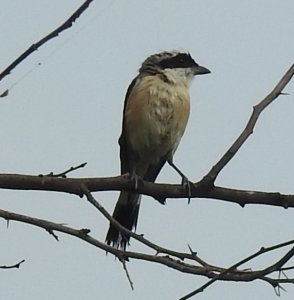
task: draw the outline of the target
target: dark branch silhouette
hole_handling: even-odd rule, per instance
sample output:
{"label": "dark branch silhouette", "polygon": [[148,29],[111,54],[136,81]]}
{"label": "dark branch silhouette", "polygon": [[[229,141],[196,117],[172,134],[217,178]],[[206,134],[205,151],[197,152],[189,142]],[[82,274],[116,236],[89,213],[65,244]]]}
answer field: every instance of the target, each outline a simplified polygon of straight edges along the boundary
{"label": "dark branch silhouette", "polygon": [[7,269],[20,268],[20,265],[26,261],[24,259],[19,262],[13,265],[3,265],[1,266],[0,264],[0,269]]}
{"label": "dark branch silhouette", "polygon": [[[5,77],[10,74],[11,71],[31,54],[39,48],[44,44],[53,38],[58,36],[61,32],[71,27],[73,24],[88,7],[91,3],[94,0],[87,0],[61,25],[50,33],[32,45],[25,51],[16,59],[3,71],[0,74],[0,81]],[[0,96],[3,97],[8,94],[7,90]]]}
{"label": "dark branch silhouette", "polygon": [[[294,240],[292,240],[287,242],[268,247],[267,248],[263,247],[255,253],[243,259],[230,267],[226,269],[221,272],[216,276],[200,287],[190,293],[179,299],[180,300],[184,300],[188,299],[197,294],[204,291],[205,289],[218,280],[221,280],[223,276],[232,272],[242,265],[265,253],[276,250],[280,248],[286,247],[294,244]],[[266,281],[272,285],[275,289],[279,286],[281,282],[275,282],[267,280],[268,278],[264,277],[267,275],[277,271],[281,271],[283,265],[289,261],[293,257],[294,253],[294,247],[292,247],[280,260],[271,266],[260,271],[257,271],[257,275],[256,278],[250,278],[250,281],[256,279],[262,279]],[[294,283],[294,279],[290,279],[290,283]]]}
{"label": "dark branch silhouette", "polygon": [[81,168],[83,168],[88,164],[85,162],[83,163],[82,163],[76,166],[73,166],[66,170],[61,172],[62,173],[56,173],[50,172],[50,173],[45,175],[41,174],[39,176],[41,177],[46,176],[55,177],[59,177],[66,178],[68,173],[69,173]]}

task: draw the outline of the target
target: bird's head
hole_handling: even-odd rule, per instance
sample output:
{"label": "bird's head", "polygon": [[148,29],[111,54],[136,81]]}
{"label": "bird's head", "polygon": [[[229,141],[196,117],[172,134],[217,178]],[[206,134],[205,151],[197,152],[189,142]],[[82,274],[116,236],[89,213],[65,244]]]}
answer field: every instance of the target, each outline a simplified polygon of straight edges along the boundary
{"label": "bird's head", "polygon": [[168,78],[177,76],[179,77],[183,77],[190,82],[194,76],[197,75],[206,74],[210,73],[210,70],[196,63],[189,53],[175,51],[169,52],[161,52],[150,56],[143,62],[141,67],[139,71],[140,74],[162,74],[167,76]]}

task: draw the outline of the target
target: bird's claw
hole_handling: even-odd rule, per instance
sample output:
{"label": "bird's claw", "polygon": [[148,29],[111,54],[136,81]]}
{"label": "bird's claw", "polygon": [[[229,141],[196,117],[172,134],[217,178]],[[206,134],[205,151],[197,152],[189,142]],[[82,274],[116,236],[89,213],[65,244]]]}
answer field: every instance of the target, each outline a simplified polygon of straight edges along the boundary
{"label": "bird's claw", "polygon": [[185,175],[184,177],[183,175],[181,184],[183,188],[183,189],[187,191],[188,197],[188,204],[190,204],[191,196],[191,184],[187,177]]}
{"label": "bird's claw", "polygon": [[142,178],[139,176],[134,172],[132,174],[131,172],[130,179],[131,183],[135,190],[136,190],[140,187],[138,186],[142,186],[143,182]]}

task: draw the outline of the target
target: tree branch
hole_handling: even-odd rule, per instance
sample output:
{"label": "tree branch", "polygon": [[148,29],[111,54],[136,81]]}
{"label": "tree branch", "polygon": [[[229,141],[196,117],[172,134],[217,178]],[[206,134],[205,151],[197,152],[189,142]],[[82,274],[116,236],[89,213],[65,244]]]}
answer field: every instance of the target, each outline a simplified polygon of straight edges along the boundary
{"label": "tree branch", "polygon": [[[223,271],[216,276],[200,287],[181,298],[178,300],[186,300],[199,293],[204,291],[208,287],[218,280],[221,280],[223,276],[224,276],[235,270],[239,267],[244,264],[265,253],[281,248],[294,244],[294,240],[292,240],[287,242],[268,247],[267,248],[263,247],[255,253],[245,258],[228,268]],[[281,270],[282,266],[290,259],[294,256],[294,247],[292,247],[290,251],[284,256],[275,264],[270,267],[263,270],[262,271],[248,272],[251,281],[258,279],[263,279],[264,275],[272,273]],[[279,284],[278,280],[270,283],[275,287]],[[290,283],[294,283],[294,279],[292,279]],[[255,272],[254,276],[251,275]],[[269,282],[268,280],[265,281]]]}
{"label": "tree branch", "polygon": [[26,261],[24,259],[19,262],[13,265],[3,265],[1,266],[0,264],[0,269],[9,269],[16,268],[20,268],[20,265]]}
{"label": "tree branch", "polygon": [[[173,255],[160,255],[157,253],[153,255],[139,252],[123,251],[105,244],[91,236],[90,235],[90,229],[75,229],[64,225],[41,219],[31,217],[3,210],[0,210],[0,218],[4,218],[6,220],[11,220],[18,221],[36,226],[44,229],[49,232],[56,231],[71,235],[80,239],[117,257],[120,261],[125,262],[132,258],[139,260],[143,260],[155,263],[161,264],[179,271],[185,273],[204,276],[210,278],[215,282],[216,280],[246,282],[259,279],[269,283],[273,286],[277,286],[282,283],[294,283],[294,279],[290,278],[282,279],[276,279],[263,276],[265,270],[251,271],[247,269],[245,271],[237,270],[237,267],[264,253],[271,251],[294,244],[294,241],[290,241],[266,248],[262,248],[254,254],[227,269],[214,266],[207,264],[204,266],[195,265],[195,259],[190,263],[184,262],[183,256],[177,257],[177,251],[172,251]],[[288,261],[289,255],[289,251],[284,257],[284,262]],[[281,268],[281,263],[276,264],[276,268]],[[187,253],[186,255],[189,259],[191,254]],[[278,271],[273,269],[272,271]]]}
{"label": "tree branch", "polygon": [[[104,178],[66,178],[47,176],[37,176],[17,174],[0,174],[0,188],[4,189],[21,190],[28,190],[51,191],[67,193],[83,196],[82,190],[85,185],[90,192],[107,191],[118,191],[122,190],[129,191],[135,191],[132,183],[129,179],[128,175]],[[274,193],[255,191],[232,189],[222,187],[214,186],[210,189],[206,189],[201,180],[200,182],[191,185],[191,198],[208,198],[236,203],[242,206],[249,204],[259,204],[283,207],[285,208],[294,207],[294,195],[287,195],[276,192]],[[182,185],[174,184],[164,184],[148,182],[143,182],[142,186],[140,185],[136,191],[142,194],[148,195],[154,198],[175,198],[185,200],[187,192],[183,189]]]}
{"label": "tree branch", "polygon": [[0,75],[0,81],[9,74],[13,69],[30,55],[44,44],[53,38],[58,36],[61,32],[71,27],[73,24],[88,7],[91,3],[94,0],[86,0],[64,23],[50,33],[34,44],[32,45],[25,51],[6,68]]}
{"label": "tree branch", "polygon": [[254,106],[252,114],[245,128],[241,134],[236,140],[233,144],[226,152],[222,157],[212,168],[209,172],[203,179],[203,181],[207,182],[211,185],[214,183],[218,175],[221,171],[228,163],[234,156],[248,138],[253,132],[256,123],[262,111],[269,105],[279,96],[283,94],[282,92],[285,87],[291,80],[294,74],[294,64],[293,64],[276,86],[258,105]]}

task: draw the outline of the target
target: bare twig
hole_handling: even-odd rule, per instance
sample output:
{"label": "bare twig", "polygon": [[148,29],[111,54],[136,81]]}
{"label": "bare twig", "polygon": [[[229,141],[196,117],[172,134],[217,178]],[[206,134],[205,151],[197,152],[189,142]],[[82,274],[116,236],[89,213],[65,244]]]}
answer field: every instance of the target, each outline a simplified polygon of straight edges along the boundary
{"label": "bare twig", "polygon": [[[221,280],[223,276],[235,270],[240,266],[244,264],[265,253],[279,249],[290,245],[294,244],[294,240],[293,240],[282,243],[273,246],[267,247],[263,247],[253,254],[243,259],[220,273],[206,283],[200,287],[181,298],[178,300],[185,300],[190,298],[201,292],[202,292],[208,287],[218,280]],[[257,278],[262,278],[265,274],[272,273],[272,272],[280,270],[281,266],[278,262],[273,269],[272,266],[270,271],[267,267],[265,273],[262,272],[264,271],[257,271],[256,274],[256,278],[252,278],[249,280],[253,280]],[[294,247],[281,259],[282,260],[284,265],[289,259],[293,257],[294,253]],[[277,281],[275,281],[275,285],[278,285]],[[290,258],[289,256],[290,253]]]}
{"label": "bare twig", "polygon": [[[6,68],[0,75],[0,81],[5,77],[19,64],[40,47],[51,39],[57,36],[63,31],[71,27],[73,24],[88,7],[91,3],[94,0],[86,0],[65,22],[57,28],[37,42],[29,47],[26,51],[25,51]],[[4,97],[6,95],[5,94],[6,90],[4,93]]]}
{"label": "bare twig", "polygon": [[[277,271],[282,271],[282,267],[294,256],[294,247],[292,247],[286,254],[275,263],[268,267],[267,267],[260,272],[261,277],[262,276],[266,276],[264,275],[270,274]],[[271,249],[270,251],[272,251]]]}
{"label": "bare twig", "polygon": [[258,105],[254,106],[252,114],[245,128],[241,134],[223,156],[212,168],[209,172],[203,179],[204,182],[208,182],[211,186],[215,182],[216,178],[221,171],[234,156],[240,148],[248,138],[253,132],[254,127],[261,112],[279,96],[282,94],[282,91],[292,78],[294,74],[294,64],[293,64],[276,86]]}
{"label": "bare twig", "polygon": [[123,268],[126,274],[126,276],[130,285],[131,289],[134,290],[134,285],[130,277],[129,273],[127,269],[126,262],[125,260],[120,261],[122,262]]}
{"label": "bare twig", "polygon": [[64,178],[68,177],[66,175],[69,173],[81,168],[84,168],[87,164],[87,162],[85,162],[73,167],[71,167],[68,169],[60,173],[55,174],[52,172],[48,173],[50,174],[42,175],[42,174],[38,176],[42,177],[45,176],[56,177],[60,177]]}
{"label": "bare twig", "polygon": [[13,265],[7,265],[9,266],[5,265],[0,266],[0,269],[6,269],[19,268],[21,264],[25,262],[24,258],[23,260],[22,260],[19,262]]}

